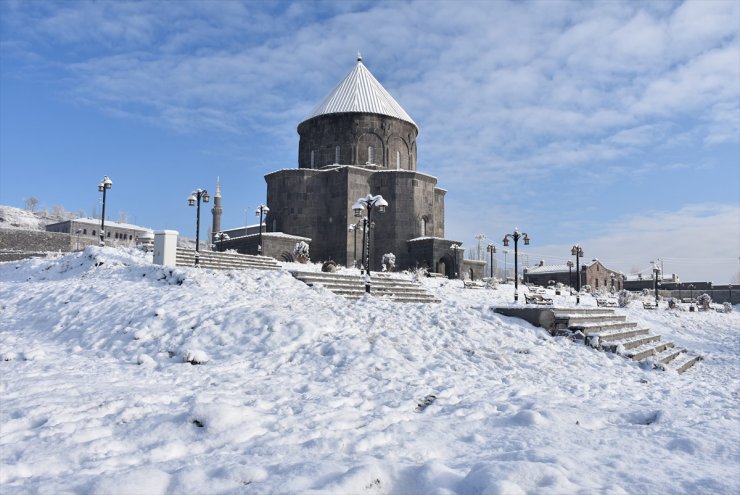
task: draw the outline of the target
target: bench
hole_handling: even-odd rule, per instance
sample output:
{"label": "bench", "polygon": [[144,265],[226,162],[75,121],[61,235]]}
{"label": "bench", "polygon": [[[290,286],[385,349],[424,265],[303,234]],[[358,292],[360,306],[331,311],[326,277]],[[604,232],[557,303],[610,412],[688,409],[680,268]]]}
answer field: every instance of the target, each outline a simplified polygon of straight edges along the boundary
{"label": "bench", "polygon": [[657,307],[656,303],[651,301],[647,301],[643,302],[643,308],[646,309],[656,309]]}
{"label": "bench", "polygon": [[481,288],[485,287],[485,284],[481,282],[477,281],[465,280],[464,283],[464,288],[474,289],[477,288]]}
{"label": "bench", "polygon": [[552,298],[547,298],[540,294],[525,294],[525,298],[526,304],[549,305],[553,304]]}
{"label": "bench", "polygon": [[612,299],[601,298],[597,298],[596,300],[598,308],[599,307],[618,307],[618,303],[616,300]]}

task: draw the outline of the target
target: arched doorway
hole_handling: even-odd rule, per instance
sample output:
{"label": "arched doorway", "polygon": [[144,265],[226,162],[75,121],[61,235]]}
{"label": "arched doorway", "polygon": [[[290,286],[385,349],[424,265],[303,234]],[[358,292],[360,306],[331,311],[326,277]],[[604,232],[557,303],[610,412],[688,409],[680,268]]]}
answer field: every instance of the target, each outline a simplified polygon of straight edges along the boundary
{"label": "arched doorway", "polygon": [[454,278],[454,261],[451,255],[445,254],[436,264],[437,269],[436,270],[437,273],[444,274],[448,278]]}

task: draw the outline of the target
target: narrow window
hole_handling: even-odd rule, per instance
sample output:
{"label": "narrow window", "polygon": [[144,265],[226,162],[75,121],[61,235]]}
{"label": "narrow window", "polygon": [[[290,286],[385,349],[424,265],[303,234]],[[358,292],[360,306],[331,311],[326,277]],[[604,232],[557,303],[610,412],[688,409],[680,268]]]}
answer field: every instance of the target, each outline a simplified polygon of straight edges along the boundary
{"label": "narrow window", "polygon": [[92,230],[92,235],[95,236],[96,235],[96,231],[94,230]]}
{"label": "narrow window", "polygon": [[310,167],[313,168],[315,167],[315,154],[314,150],[311,150],[310,157]]}
{"label": "narrow window", "polygon": [[337,164],[341,163],[340,162],[340,146],[336,146],[335,149],[335,159],[334,163]]}
{"label": "narrow window", "polygon": [[426,236],[427,225],[427,221],[425,217],[422,217],[420,221],[420,236],[424,237],[425,236]]}
{"label": "narrow window", "polygon": [[374,151],[373,146],[368,146],[368,164],[373,164],[374,162]]}
{"label": "narrow window", "polygon": [[83,229],[83,235],[87,235],[87,229]]}
{"label": "narrow window", "polygon": [[111,232],[109,230],[107,233],[107,237],[110,237],[111,236]]}
{"label": "narrow window", "polygon": [[400,151],[396,151],[396,165],[397,169],[400,169]]}

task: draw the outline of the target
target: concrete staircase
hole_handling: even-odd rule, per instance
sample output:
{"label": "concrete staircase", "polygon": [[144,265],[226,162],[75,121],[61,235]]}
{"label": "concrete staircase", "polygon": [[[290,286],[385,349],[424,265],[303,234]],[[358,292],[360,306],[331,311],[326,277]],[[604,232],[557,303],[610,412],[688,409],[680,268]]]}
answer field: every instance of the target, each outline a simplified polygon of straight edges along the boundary
{"label": "concrete staircase", "polygon": [[681,374],[701,360],[701,356],[689,353],[686,349],[677,347],[671,342],[663,341],[660,335],[651,335],[649,329],[639,328],[637,323],[627,321],[625,316],[615,314],[614,309],[598,308],[552,308],[554,319],[552,333],[557,334],[567,334],[585,338],[586,343],[595,348],[620,354],[636,361],[647,362],[660,369],[672,369]]}
{"label": "concrete staircase", "polygon": [[[388,274],[378,273],[371,273],[371,296],[385,298],[393,302],[406,303],[434,303],[441,301],[427,292],[423,287],[411,281],[389,276]],[[364,280],[361,276],[332,273],[292,271],[293,276],[310,286],[319,285],[334,293],[351,300],[357,300],[365,295],[365,285]]]}
{"label": "concrete staircase", "polygon": [[197,253],[198,259],[198,264],[195,263],[196,257],[196,251],[181,248],[177,248],[176,257],[176,266],[198,266],[202,268],[217,269],[246,269],[279,270],[283,267],[275,260],[269,257],[209,251],[201,251]]}

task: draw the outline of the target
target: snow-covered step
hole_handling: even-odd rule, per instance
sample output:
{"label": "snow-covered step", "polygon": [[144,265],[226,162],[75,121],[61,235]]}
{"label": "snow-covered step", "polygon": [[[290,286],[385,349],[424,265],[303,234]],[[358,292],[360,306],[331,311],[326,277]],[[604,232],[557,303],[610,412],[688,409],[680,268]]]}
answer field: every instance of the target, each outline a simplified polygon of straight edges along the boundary
{"label": "snow-covered step", "polygon": [[668,363],[667,368],[676,370],[680,374],[684,372],[693,366],[698,362],[702,360],[702,356],[686,353],[682,353],[677,357],[673,360]]}
{"label": "snow-covered step", "polygon": [[607,342],[602,344],[602,347],[612,352],[616,352],[620,345],[625,351],[636,348],[649,343],[659,341],[662,337],[659,335],[642,335],[622,340]]}
{"label": "snow-covered step", "polygon": [[686,349],[676,347],[675,348],[671,342],[668,348],[652,357],[652,361],[663,365],[667,364],[673,360],[681,354],[686,352]]}
{"label": "snow-covered step", "polygon": [[636,361],[640,361],[657,354],[667,349],[669,345],[672,346],[673,344],[669,342],[664,342],[656,341],[626,351],[624,355]]}
{"label": "snow-covered step", "polygon": [[595,324],[581,325],[571,325],[568,327],[574,330],[579,330],[586,335],[591,335],[603,333],[608,333],[612,331],[634,329],[638,323],[622,321],[624,322],[607,322]]}
{"label": "snow-covered step", "polygon": [[647,335],[650,331],[647,329],[643,329],[631,328],[627,329],[617,328],[585,335],[592,337],[598,337],[601,342],[605,342],[628,339],[640,335]]}

